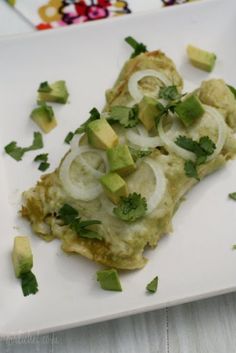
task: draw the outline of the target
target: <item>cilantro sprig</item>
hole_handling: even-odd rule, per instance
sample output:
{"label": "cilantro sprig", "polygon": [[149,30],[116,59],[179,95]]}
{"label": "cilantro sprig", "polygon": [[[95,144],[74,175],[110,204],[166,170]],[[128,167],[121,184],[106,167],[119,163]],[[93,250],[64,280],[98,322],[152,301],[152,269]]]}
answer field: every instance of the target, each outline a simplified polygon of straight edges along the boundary
{"label": "cilantro sprig", "polygon": [[138,159],[143,158],[151,154],[152,153],[152,149],[143,150],[134,148],[130,146],[129,145],[129,149],[131,154],[134,161],[135,163]]}
{"label": "cilantro sprig", "polygon": [[82,220],[79,216],[79,212],[74,208],[68,204],[64,204],[60,209],[58,213],[59,218],[63,221],[65,225],[69,225],[70,228],[77,233],[80,237],[94,239],[102,240],[103,238],[99,233],[95,231],[88,228],[87,227],[98,224],[101,224],[101,221],[97,220]]}
{"label": "cilantro sprig", "polygon": [[24,154],[29,151],[37,150],[43,148],[43,141],[42,134],[39,132],[34,132],[33,140],[32,144],[28,147],[22,147],[18,146],[16,141],[13,141],[4,147],[6,153],[10,155],[11,157],[17,161],[21,161]]}
{"label": "cilantro sprig", "polygon": [[141,195],[134,192],[134,193],[130,194],[126,197],[121,197],[118,206],[113,209],[113,213],[119,218],[124,221],[129,222],[133,222],[142,217],[145,215],[147,209],[147,205],[146,198],[142,197]]}
{"label": "cilantro sprig", "polygon": [[170,86],[164,86],[160,88],[159,93],[159,98],[164,99],[168,101],[172,101],[179,100],[183,95],[179,93],[176,86],[174,85]]}
{"label": "cilantro sprig", "polygon": [[184,166],[185,172],[188,177],[192,177],[198,180],[199,180],[199,178],[197,170],[197,166],[198,166],[206,162],[208,156],[209,156],[214,153],[214,151],[216,147],[215,143],[207,136],[204,136],[199,139],[199,141],[196,141],[191,138],[185,137],[187,136],[181,136],[181,135],[176,139],[175,143],[180,147],[195,154],[196,156],[196,160],[195,162],[191,161],[190,160],[186,161]]}
{"label": "cilantro sprig", "polygon": [[38,291],[38,285],[37,280],[34,274],[30,271],[25,273],[20,276],[21,281],[21,285],[24,297],[25,296],[27,296],[31,294],[36,294]]}
{"label": "cilantro sprig", "polygon": [[126,128],[130,128],[135,126],[139,123],[138,112],[138,105],[133,106],[135,107],[118,106],[114,106],[111,108],[110,117],[108,118],[108,122],[110,123],[117,122],[122,126]]}
{"label": "cilantro sprig", "polygon": [[134,50],[130,57],[133,58],[137,56],[142,53],[147,52],[147,47],[143,43],[139,42],[136,41],[133,37],[129,36],[125,38],[125,42],[131,46]]}

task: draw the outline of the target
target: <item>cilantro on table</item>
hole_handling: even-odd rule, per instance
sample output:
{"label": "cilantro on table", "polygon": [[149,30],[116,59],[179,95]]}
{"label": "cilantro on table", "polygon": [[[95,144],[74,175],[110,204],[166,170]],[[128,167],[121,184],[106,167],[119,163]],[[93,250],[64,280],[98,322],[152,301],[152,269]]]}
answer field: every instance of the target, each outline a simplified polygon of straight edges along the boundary
{"label": "cilantro on table", "polygon": [[135,163],[138,159],[143,158],[151,154],[152,153],[152,149],[143,150],[134,148],[130,146],[129,145],[129,149],[131,154],[134,161]]}
{"label": "cilantro on table", "polygon": [[89,113],[90,113],[90,117],[78,128],[73,132],[71,131],[67,134],[64,140],[65,143],[70,144],[71,141],[75,134],[81,134],[85,132],[88,124],[93,121],[99,119],[100,119],[100,114],[98,110],[95,107],[91,109]]}
{"label": "cilantro on table", "polygon": [[236,201],[236,192],[233,192],[228,194],[229,198],[234,199],[232,200]]}
{"label": "cilantro on table", "polygon": [[147,209],[147,204],[146,199],[139,194],[135,193],[130,194],[126,197],[121,197],[118,206],[113,209],[113,213],[119,218],[124,221],[131,222],[135,221],[140,218],[144,216]]}
{"label": "cilantro on table", "polygon": [[38,291],[38,285],[37,280],[34,274],[30,271],[25,273],[20,276],[22,289],[24,296],[28,296],[28,295],[37,293]]}
{"label": "cilantro on table", "polygon": [[48,169],[50,165],[48,162],[48,153],[44,153],[46,154],[41,154],[37,155],[34,159],[35,162],[42,162],[39,165],[38,169],[42,171],[44,171]]}
{"label": "cilantro on table", "polygon": [[25,153],[29,151],[35,150],[43,148],[43,143],[42,134],[39,132],[34,132],[34,135],[32,144],[28,147],[20,147],[18,146],[16,141],[13,141],[4,147],[6,153],[10,155],[11,157],[17,161],[20,161]]}
{"label": "cilantro on table", "polygon": [[151,293],[155,293],[157,291],[158,283],[158,276],[157,276],[149,283],[148,283],[146,287],[147,291],[149,291]]}
{"label": "cilantro on table", "polygon": [[99,235],[99,233],[88,228],[89,226],[97,224],[101,224],[101,221],[97,220],[82,220],[79,216],[79,212],[71,206],[67,204],[64,204],[60,209],[57,215],[61,218],[65,225],[69,225],[71,229],[77,233],[80,237],[94,239],[102,240],[103,239],[101,235]]}
{"label": "cilantro on table", "polygon": [[133,58],[137,56],[142,53],[147,52],[147,47],[143,43],[139,42],[136,41],[133,37],[129,36],[125,38],[125,42],[129,44],[134,50],[130,57]]}
{"label": "cilantro on table", "polygon": [[135,107],[117,106],[113,106],[111,109],[110,115],[108,119],[107,119],[109,123],[117,122],[121,125],[126,128],[130,128],[135,126],[139,123],[138,112],[138,105],[133,106]]}

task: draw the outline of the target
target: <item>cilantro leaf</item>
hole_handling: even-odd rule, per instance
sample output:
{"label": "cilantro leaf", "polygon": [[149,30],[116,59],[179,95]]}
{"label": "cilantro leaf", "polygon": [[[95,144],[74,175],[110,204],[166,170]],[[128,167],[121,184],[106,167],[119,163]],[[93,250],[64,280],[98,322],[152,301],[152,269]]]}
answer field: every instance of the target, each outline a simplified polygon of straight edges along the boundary
{"label": "cilantro leaf", "polygon": [[47,81],[40,83],[40,85],[37,91],[40,92],[47,93],[52,91],[52,89],[48,83]]}
{"label": "cilantro leaf", "polygon": [[91,109],[89,113],[90,113],[90,117],[77,129],[75,130],[74,134],[80,134],[85,132],[88,124],[91,122],[95,120],[100,119],[100,114],[98,110],[95,107]]}
{"label": "cilantro leaf", "polygon": [[191,152],[195,153],[197,155],[195,156],[200,156],[205,155],[205,152],[201,149],[200,144],[195,141],[191,139],[193,138],[189,138],[185,136],[179,135],[176,140],[175,143],[180,147]]}
{"label": "cilantro leaf", "polygon": [[113,213],[119,218],[124,221],[131,222],[132,222],[144,216],[145,213],[147,209],[147,204],[146,199],[141,197],[141,195],[134,192],[134,193],[130,194],[126,197],[121,197],[118,206],[113,209]]}
{"label": "cilantro leaf", "polygon": [[65,224],[70,226],[71,229],[77,233],[80,237],[94,239],[102,240],[103,238],[99,233],[90,229],[87,229],[88,226],[91,226],[97,224],[101,224],[101,221],[97,220],[88,220],[82,221],[80,217],[79,216],[79,212],[71,206],[67,204],[64,204],[61,208],[58,213],[58,216],[62,219]]}
{"label": "cilantro leaf", "polygon": [[216,147],[215,143],[207,136],[204,136],[199,139],[199,144],[200,148],[204,151],[207,156],[212,155]]}
{"label": "cilantro leaf", "polygon": [[38,168],[40,171],[45,171],[50,167],[50,163],[46,162],[41,162]]}
{"label": "cilantro leaf", "polygon": [[31,146],[27,147],[21,147],[17,146],[17,142],[15,141],[10,142],[9,144],[4,147],[6,153],[10,155],[11,157],[17,161],[20,161],[25,153],[26,152],[43,148],[43,144],[42,135],[40,132],[34,132],[34,136],[33,141]]}
{"label": "cilantro leaf", "polygon": [[149,283],[148,283],[146,287],[147,291],[149,291],[151,293],[155,293],[157,291],[158,283],[158,276],[157,276]]}
{"label": "cilantro leaf", "polygon": [[70,144],[71,141],[74,136],[74,132],[72,132],[70,131],[67,135],[64,140],[65,143]]}
{"label": "cilantro leaf", "polygon": [[111,109],[110,118],[109,116],[108,122],[118,122],[118,123],[126,128],[130,128],[135,126],[139,123],[138,112],[138,107],[136,104],[134,107],[118,106],[113,106]]}
{"label": "cilantro leaf", "polygon": [[63,221],[66,225],[73,223],[75,221],[79,214],[78,211],[71,206],[67,204],[64,204],[61,208],[58,213],[59,216]]}
{"label": "cilantro leaf", "polygon": [[178,91],[176,86],[172,85],[173,86],[165,86],[160,88],[159,93],[159,98],[161,98],[170,101],[179,100],[182,96]]}
{"label": "cilantro leaf", "polygon": [[38,291],[38,284],[35,276],[30,270],[29,272],[22,274],[20,278],[21,278],[21,283],[22,289],[24,296],[28,296],[28,295],[37,293]]}
{"label": "cilantro leaf", "polygon": [[152,153],[152,149],[143,150],[134,148],[130,146],[129,145],[129,149],[131,154],[134,161],[135,162],[139,159],[147,156],[151,154]]}
{"label": "cilantro leaf", "polygon": [[190,160],[186,161],[185,162],[184,167],[185,173],[188,177],[192,177],[198,180],[200,180],[200,178],[199,178],[195,163]]}
{"label": "cilantro leaf", "polygon": [[228,194],[229,198],[234,199],[232,200],[236,201],[236,192],[233,192]]}
{"label": "cilantro leaf", "polygon": [[233,94],[236,100],[236,88],[232,87],[234,86],[228,85],[227,85],[229,89],[230,89]]}
{"label": "cilantro leaf", "polygon": [[235,243],[232,247],[232,250],[236,250],[236,245]]}
{"label": "cilantro leaf", "polygon": [[133,37],[129,36],[125,38],[125,42],[131,46],[134,50],[135,51],[131,54],[131,58],[133,58],[144,52],[147,52],[147,48],[144,44],[140,42],[140,43],[136,41]]}
{"label": "cilantro leaf", "polygon": [[41,161],[46,162],[48,159],[48,153],[44,153],[46,154],[41,154],[37,155],[34,159],[34,161]]}

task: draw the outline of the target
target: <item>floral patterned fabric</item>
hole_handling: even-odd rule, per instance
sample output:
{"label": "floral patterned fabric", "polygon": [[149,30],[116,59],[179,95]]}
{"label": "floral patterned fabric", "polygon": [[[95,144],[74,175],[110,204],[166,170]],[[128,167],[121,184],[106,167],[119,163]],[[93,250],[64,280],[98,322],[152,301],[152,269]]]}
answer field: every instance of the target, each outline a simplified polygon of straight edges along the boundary
{"label": "floral patterned fabric", "polygon": [[38,30],[50,29],[52,28],[74,24],[78,24],[90,21],[128,14],[134,12],[166,6],[177,5],[195,0],[126,0],[128,1],[120,0],[30,0],[7,0],[9,4],[16,7],[18,11],[22,13]]}

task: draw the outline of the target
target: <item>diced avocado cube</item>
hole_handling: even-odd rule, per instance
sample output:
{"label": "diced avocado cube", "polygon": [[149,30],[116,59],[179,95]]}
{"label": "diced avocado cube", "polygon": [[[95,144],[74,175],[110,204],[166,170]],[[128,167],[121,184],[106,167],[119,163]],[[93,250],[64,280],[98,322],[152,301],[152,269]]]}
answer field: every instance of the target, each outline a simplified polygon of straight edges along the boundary
{"label": "diced avocado cube", "polygon": [[116,172],[122,176],[125,176],[133,172],[136,168],[135,163],[133,159],[129,149],[127,145],[118,145],[113,148],[107,150],[108,161],[109,163],[111,173],[112,172]]}
{"label": "diced avocado cube", "polygon": [[29,238],[25,236],[16,236],[14,240],[14,244],[12,256],[13,264],[15,272],[15,276],[19,278],[22,274],[29,272],[33,266],[33,257],[29,240]]}
{"label": "diced avocado cube", "polygon": [[104,188],[104,190],[107,196],[113,203],[118,204],[121,196],[125,196],[124,197],[128,196],[128,190],[127,185],[124,179],[120,177],[120,175],[116,173],[112,172],[108,174],[101,177],[100,181]]}
{"label": "diced avocado cube", "polygon": [[201,49],[193,46],[192,45],[188,45],[187,48],[187,54],[190,61],[193,66],[205,71],[210,72],[213,70],[216,61],[216,57],[217,58],[215,54]]}
{"label": "diced avocado cube", "polygon": [[155,127],[156,126],[156,122],[155,118],[157,117],[160,112],[157,106],[157,102],[154,98],[146,96],[145,95],[139,104],[138,103],[139,111],[139,118],[147,130],[149,131]]}
{"label": "diced avocado cube", "polygon": [[43,132],[48,133],[57,126],[57,122],[55,117],[54,114],[52,107],[49,106],[44,103],[45,104],[43,104],[36,108],[32,111],[30,116],[33,121],[41,128]]}
{"label": "diced avocado cube", "polygon": [[117,270],[113,269],[107,269],[109,270],[105,270],[97,271],[97,280],[100,284],[101,288],[105,290],[118,291],[122,291],[122,289]]}
{"label": "diced avocado cube", "polygon": [[199,118],[203,115],[205,111],[200,101],[197,96],[193,95],[190,95],[190,96],[176,106],[175,111],[180,119],[185,126],[188,127],[191,125]]}
{"label": "diced avocado cube", "polygon": [[105,118],[101,118],[93,121],[89,123],[87,127],[87,131],[88,141],[93,147],[105,150],[114,146],[118,143],[118,136],[110,125]]}
{"label": "diced avocado cube", "polygon": [[67,102],[69,95],[66,85],[65,81],[61,80],[53,83],[49,85],[47,82],[42,82],[40,85],[38,89],[38,98],[40,101],[53,102],[64,104]]}

